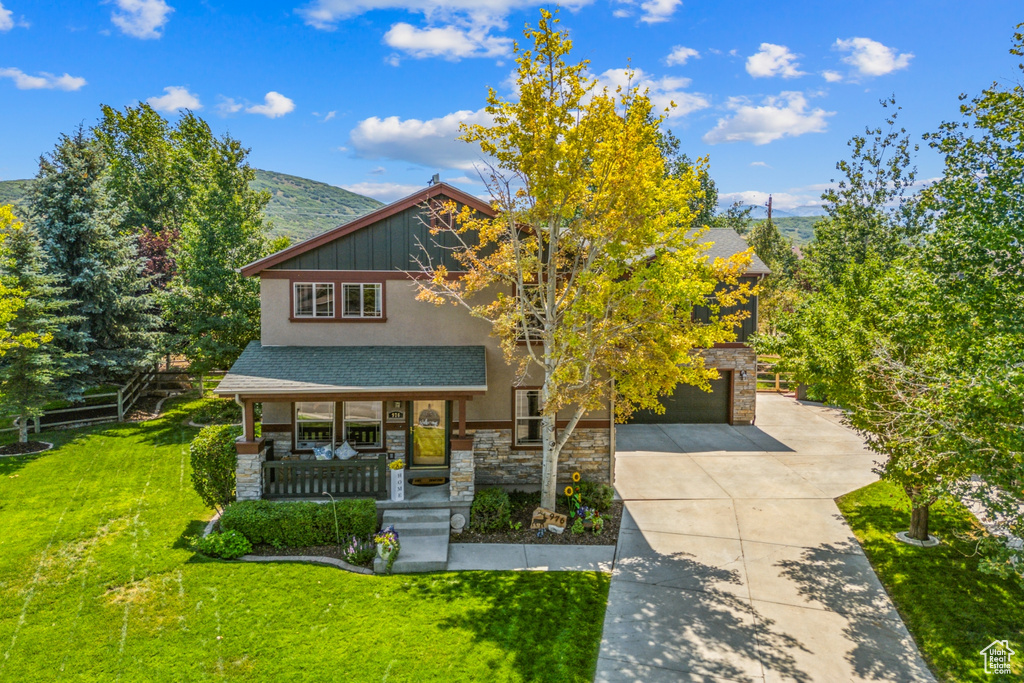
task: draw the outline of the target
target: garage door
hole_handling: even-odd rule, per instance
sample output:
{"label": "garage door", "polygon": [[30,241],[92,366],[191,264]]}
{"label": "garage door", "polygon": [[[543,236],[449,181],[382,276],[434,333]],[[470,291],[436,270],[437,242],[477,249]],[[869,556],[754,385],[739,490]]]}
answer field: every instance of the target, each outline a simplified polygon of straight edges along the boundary
{"label": "garage door", "polygon": [[712,390],[710,394],[692,385],[681,384],[677,386],[673,394],[661,399],[666,409],[664,414],[657,414],[651,411],[637,411],[629,422],[637,424],[702,423],[729,423],[729,403],[731,371],[720,371],[720,378],[710,382]]}

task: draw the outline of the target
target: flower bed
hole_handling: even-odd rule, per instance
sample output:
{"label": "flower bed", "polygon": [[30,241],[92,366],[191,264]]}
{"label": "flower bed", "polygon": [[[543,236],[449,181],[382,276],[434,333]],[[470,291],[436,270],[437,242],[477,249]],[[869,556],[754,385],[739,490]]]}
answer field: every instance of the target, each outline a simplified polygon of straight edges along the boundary
{"label": "flower bed", "polygon": [[555,512],[570,516],[566,530],[561,534],[546,531],[541,537],[536,530],[530,530],[533,511],[540,506],[540,492],[529,493],[520,491],[509,492],[510,514],[509,526],[486,532],[470,526],[460,534],[453,533],[450,538],[451,543],[500,543],[523,544],[576,545],[616,545],[623,512],[623,504],[615,501],[601,514],[605,520],[604,527],[600,534],[587,529],[581,533],[573,533],[571,528],[575,520],[570,514],[569,503],[566,496],[558,495]]}

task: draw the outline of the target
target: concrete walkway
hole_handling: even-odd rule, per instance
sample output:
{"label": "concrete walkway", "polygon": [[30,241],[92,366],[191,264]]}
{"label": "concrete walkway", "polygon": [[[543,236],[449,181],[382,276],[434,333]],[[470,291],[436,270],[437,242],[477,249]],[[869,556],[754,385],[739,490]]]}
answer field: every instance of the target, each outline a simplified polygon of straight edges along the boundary
{"label": "concrete walkway", "polygon": [[611,571],[615,553],[614,546],[555,545],[466,543],[454,543],[449,545],[448,570],[532,570],[555,571]]}
{"label": "concrete walkway", "polygon": [[617,434],[616,487],[627,507],[619,539],[596,676],[597,682],[642,681],[816,681],[934,681],[907,631],[832,499],[874,481],[873,456],[854,433],[842,426],[835,411],[764,393],[758,397],[757,426],[735,428],[722,425],[626,425]]}

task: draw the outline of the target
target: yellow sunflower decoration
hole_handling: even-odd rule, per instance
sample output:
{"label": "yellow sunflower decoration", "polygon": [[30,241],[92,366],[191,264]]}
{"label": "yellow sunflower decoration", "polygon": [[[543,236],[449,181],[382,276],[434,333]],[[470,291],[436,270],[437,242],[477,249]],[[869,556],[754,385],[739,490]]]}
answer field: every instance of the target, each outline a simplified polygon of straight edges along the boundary
{"label": "yellow sunflower decoration", "polygon": [[567,497],[571,497],[573,495],[574,491],[573,487],[571,486],[567,486],[564,491],[564,492]]}
{"label": "yellow sunflower decoration", "polygon": [[580,472],[574,472],[572,476],[572,481],[577,483],[580,481],[581,477],[579,473]]}

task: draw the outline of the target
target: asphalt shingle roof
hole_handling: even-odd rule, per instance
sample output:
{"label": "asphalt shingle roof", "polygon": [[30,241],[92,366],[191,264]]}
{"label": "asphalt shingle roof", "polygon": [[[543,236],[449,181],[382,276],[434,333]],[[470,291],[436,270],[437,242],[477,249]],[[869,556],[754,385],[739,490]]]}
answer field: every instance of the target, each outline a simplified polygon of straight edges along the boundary
{"label": "asphalt shingle roof", "polygon": [[465,390],[486,391],[485,350],[483,346],[264,346],[254,340],[246,348],[219,384],[216,393],[224,395],[238,394],[331,392],[389,390],[413,390],[436,389],[446,391]]}
{"label": "asphalt shingle roof", "polygon": [[[701,235],[700,240],[711,244],[707,252],[709,263],[716,258],[727,259],[736,254],[746,251],[751,246],[733,228],[709,228]],[[747,275],[765,275],[770,273],[770,269],[756,254],[752,254],[751,263],[746,272]]]}

